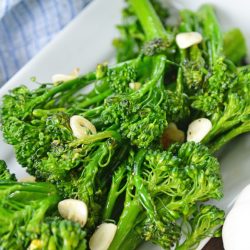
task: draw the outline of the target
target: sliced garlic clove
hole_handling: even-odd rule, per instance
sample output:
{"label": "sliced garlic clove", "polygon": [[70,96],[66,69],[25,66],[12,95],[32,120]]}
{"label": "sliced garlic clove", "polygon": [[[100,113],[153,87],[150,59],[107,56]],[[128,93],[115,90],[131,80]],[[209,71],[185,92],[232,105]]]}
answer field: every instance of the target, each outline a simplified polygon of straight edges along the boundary
{"label": "sliced garlic clove", "polygon": [[79,76],[80,69],[79,68],[75,68],[71,73],[67,75],[65,74],[56,74],[52,76],[52,82],[54,83],[63,82],[75,79],[76,78]]}
{"label": "sliced garlic clove", "polygon": [[177,34],[176,38],[176,42],[179,48],[184,49],[188,48],[192,46],[201,42],[202,40],[203,39],[201,34],[197,32],[183,32],[185,33],[181,33]]}
{"label": "sliced garlic clove", "polygon": [[69,75],[60,74],[56,74],[52,76],[52,81],[53,83],[62,82],[68,81],[76,78],[75,76]]}
{"label": "sliced garlic clove", "polygon": [[91,237],[89,243],[90,250],[107,250],[112,242],[117,230],[117,226],[115,224],[111,223],[102,223],[102,224],[98,226],[96,230]]}
{"label": "sliced garlic clove", "polygon": [[210,120],[206,118],[200,118],[196,120],[195,120],[191,123],[189,125],[187,133],[187,141],[191,141],[198,142],[202,141],[202,140],[209,132],[212,128],[212,124]]}
{"label": "sliced garlic clove", "polygon": [[83,117],[78,115],[75,115],[70,118],[70,126],[72,130],[74,136],[79,139],[83,138],[87,135],[88,135],[89,130],[92,134],[96,134],[97,132],[95,127],[90,121]]}
{"label": "sliced garlic clove", "polygon": [[75,78],[79,76],[80,70],[79,68],[75,68],[69,75],[75,77]]}
{"label": "sliced garlic clove", "polygon": [[141,83],[139,82],[131,82],[130,84],[129,82],[129,87],[133,90],[139,90],[141,87]]}
{"label": "sliced garlic clove", "polygon": [[19,182],[36,182],[36,178],[33,176],[26,176],[28,177],[24,177],[19,180]]}
{"label": "sliced garlic clove", "polygon": [[60,201],[58,204],[58,210],[61,216],[65,219],[71,220],[71,221],[79,223],[81,226],[82,227],[86,224],[88,216],[88,210],[86,204],[82,201],[74,199],[67,199]]}

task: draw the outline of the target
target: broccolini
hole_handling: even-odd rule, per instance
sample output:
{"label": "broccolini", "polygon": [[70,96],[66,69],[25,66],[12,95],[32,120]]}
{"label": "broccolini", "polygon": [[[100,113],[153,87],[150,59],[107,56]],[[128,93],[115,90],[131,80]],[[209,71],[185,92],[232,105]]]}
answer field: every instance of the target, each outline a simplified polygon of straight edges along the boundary
{"label": "broccolini", "polygon": [[[87,242],[96,227],[103,222],[112,222],[117,224],[117,230],[108,250],[134,250],[144,241],[149,241],[166,249],[195,250],[201,240],[209,236],[217,236],[224,219],[224,212],[214,206],[202,203],[214,199],[219,199],[223,197],[219,162],[213,154],[233,138],[240,134],[250,132],[250,68],[244,61],[246,51],[244,37],[238,29],[223,34],[213,8],[209,5],[203,5],[198,11],[180,10],[180,22],[176,24],[169,24],[168,19],[172,8],[164,8],[157,0],[126,0],[127,7],[123,11],[123,23],[118,26],[121,36],[113,41],[116,51],[117,64],[111,65],[103,63],[98,64],[95,70],[71,80],[44,84],[32,90],[24,86],[17,87],[4,96],[0,112],[1,128],[5,141],[14,147],[17,160],[29,173],[35,176],[39,183],[18,183],[13,175],[9,173],[4,162],[0,162],[0,249],[25,249],[33,247],[37,249],[87,249]],[[161,143],[170,123],[184,136],[189,124],[198,118],[207,118],[212,127],[200,142],[169,142],[165,149]],[[56,206],[61,198],[74,198],[85,202],[88,207],[88,219],[83,231],[77,223],[58,218]],[[177,34],[197,31],[201,39],[182,49],[177,40]],[[75,133],[72,123],[72,117],[84,118],[88,124],[77,124],[81,134]],[[84,93],[85,87],[91,88],[90,92]],[[235,44],[230,42],[237,37]]]}

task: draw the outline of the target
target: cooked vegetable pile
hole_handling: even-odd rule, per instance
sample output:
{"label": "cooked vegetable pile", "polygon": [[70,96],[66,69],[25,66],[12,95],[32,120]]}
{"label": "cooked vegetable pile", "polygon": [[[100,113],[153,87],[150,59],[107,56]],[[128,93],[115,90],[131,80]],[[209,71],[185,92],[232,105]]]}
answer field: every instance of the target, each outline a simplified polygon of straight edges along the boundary
{"label": "cooked vegetable pile", "polygon": [[[123,22],[118,27],[121,37],[114,39],[118,64],[109,66],[105,63],[99,64],[95,70],[84,75],[54,75],[52,83],[43,84],[34,90],[23,86],[17,87],[4,96],[1,108],[1,128],[6,142],[14,146],[17,162],[36,178],[36,182],[17,182],[14,175],[10,174],[4,162],[0,163],[0,248],[4,250],[28,249],[131,250],[135,249],[144,241],[149,241],[166,249],[189,250],[196,249],[200,241],[208,236],[219,236],[225,213],[214,206],[203,203],[213,199],[221,199],[223,195],[219,163],[214,154],[225,144],[236,136],[250,131],[250,66],[245,64],[246,48],[244,38],[238,28],[223,34],[211,5],[203,5],[198,11],[180,10],[178,24],[170,24],[171,9],[165,8],[155,0],[127,0],[127,6],[123,11]],[[83,90],[89,86],[93,88],[87,93]]]}

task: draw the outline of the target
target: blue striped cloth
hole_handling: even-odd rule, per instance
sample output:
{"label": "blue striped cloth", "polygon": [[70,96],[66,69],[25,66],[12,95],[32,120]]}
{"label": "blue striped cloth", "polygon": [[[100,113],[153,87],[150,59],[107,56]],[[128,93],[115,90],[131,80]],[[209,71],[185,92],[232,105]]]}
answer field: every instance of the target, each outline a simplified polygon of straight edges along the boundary
{"label": "blue striped cloth", "polygon": [[59,31],[83,9],[91,0],[0,0],[0,86],[2,85],[12,76],[44,46],[53,38],[55,34]]}

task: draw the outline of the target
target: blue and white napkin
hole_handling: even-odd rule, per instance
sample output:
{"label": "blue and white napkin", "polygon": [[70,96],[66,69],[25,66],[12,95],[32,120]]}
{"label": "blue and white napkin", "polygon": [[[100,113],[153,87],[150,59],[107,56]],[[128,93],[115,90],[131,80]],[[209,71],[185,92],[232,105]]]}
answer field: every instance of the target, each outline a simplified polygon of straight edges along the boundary
{"label": "blue and white napkin", "polygon": [[2,85],[12,76],[44,46],[52,39],[55,34],[59,31],[77,15],[91,0],[0,0],[0,86]]}

